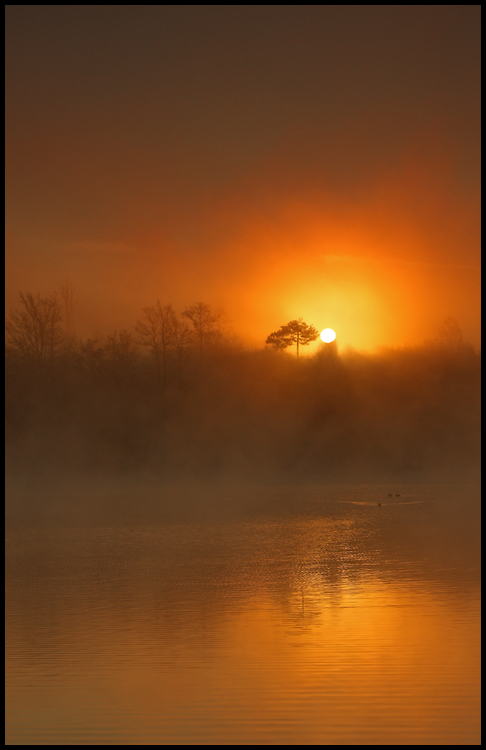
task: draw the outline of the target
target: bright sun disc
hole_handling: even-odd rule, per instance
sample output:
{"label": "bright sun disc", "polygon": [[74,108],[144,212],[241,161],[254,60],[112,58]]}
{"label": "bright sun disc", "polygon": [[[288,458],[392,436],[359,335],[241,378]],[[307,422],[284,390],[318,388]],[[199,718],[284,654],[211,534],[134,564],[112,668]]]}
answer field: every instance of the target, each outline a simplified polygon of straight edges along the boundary
{"label": "bright sun disc", "polygon": [[326,328],[321,332],[320,336],[322,341],[326,343],[330,343],[336,339],[336,334],[334,330],[330,328]]}

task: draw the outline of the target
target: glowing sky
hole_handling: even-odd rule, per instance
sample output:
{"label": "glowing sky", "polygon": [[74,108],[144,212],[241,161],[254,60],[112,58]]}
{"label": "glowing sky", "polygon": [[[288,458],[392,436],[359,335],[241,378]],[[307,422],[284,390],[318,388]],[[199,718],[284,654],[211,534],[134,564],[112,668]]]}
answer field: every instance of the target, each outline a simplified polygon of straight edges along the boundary
{"label": "glowing sky", "polygon": [[77,289],[76,328],[82,336],[133,325],[142,308],[156,301],[171,302],[178,309],[199,300],[224,308],[234,333],[251,345],[262,345],[267,334],[298,316],[320,329],[333,327],[341,344],[364,348],[385,344],[411,344],[432,336],[445,315],[455,315],[467,340],[479,345],[479,288],[480,6],[7,6],[6,255],[7,307],[15,305],[18,290],[47,293],[69,278]]}

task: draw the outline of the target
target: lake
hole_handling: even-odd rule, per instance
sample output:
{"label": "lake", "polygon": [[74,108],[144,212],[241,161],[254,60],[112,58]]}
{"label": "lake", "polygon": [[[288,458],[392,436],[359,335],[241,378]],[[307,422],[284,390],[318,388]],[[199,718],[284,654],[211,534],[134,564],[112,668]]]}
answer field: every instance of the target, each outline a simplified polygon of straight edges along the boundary
{"label": "lake", "polygon": [[[7,533],[6,678],[6,744],[179,744],[480,745],[480,594],[479,499],[475,488],[417,484],[398,488],[373,485],[347,488],[293,487],[245,489],[251,502],[237,504],[234,491],[219,488],[212,513],[192,513],[183,489],[166,502],[163,490],[148,503],[139,492],[131,507],[143,506],[144,512],[126,514],[127,498],[119,501],[124,511],[111,522],[107,516],[70,518],[57,513],[57,521],[10,523]],[[145,512],[156,505],[183,509],[179,514]]]}

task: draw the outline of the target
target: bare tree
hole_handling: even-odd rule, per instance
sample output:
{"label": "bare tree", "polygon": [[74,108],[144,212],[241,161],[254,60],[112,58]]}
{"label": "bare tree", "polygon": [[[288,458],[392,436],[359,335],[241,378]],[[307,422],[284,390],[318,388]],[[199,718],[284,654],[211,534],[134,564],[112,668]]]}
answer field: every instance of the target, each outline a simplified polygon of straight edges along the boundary
{"label": "bare tree", "polygon": [[61,307],[57,295],[53,293],[47,297],[35,296],[30,293],[20,293],[21,307],[17,310],[11,310],[5,324],[6,332],[6,345],[16,353],[36,364],[39,368],[48,360],[52,360],[58,351],[63,339],[61,327]]}
{"label": "bare tree", "polygon": [[102,370],[102,367],[105,353],[103,348],[98,345],[98,340],[88,339],[84,342],[80,342],[80,347],[81,363],[90,376],[98,376]]}
{"label": "bare tree", "polygon": [[438,335],[438,343],[442,346],[449,349],[461,349],[464,345],[463,336],[457,320],[453,316],[448,316],[443,321],[439,328]]}
{"label": "bare tree", "polygon": [[172,324],[172,320],[175,313],[170,303],[162,306],[159,300],[156,301],[156,309],[158,314],[159,326],[159,336],[162,352],[162,363],[163,379],[164,385],[166,384],[167,374],[167,362],[168,350],[173,342]]}
{"label": "bare tree", "polygon": [[186,317],[192,322],[196,339],[201,353],[208,344],[213,343],[221,336],[218,324],[221,318],[221,313],[214,312],[210,306],[202,302],[199,302],[191,306],[185,308],[181,315]]}
{"label": "bare tree", "polygon": [[184,351],[190,341],[192,336],[192,332],[187,324],[179,319],[174,312],[172,319],[172,342],[177,354],[177,358],[179,382],[182,380],[182,360]]}
{"label": "bare tree", "polygon": [[142,345],[149,348],[152,352],[156,363],[157,375],[159,386],[162,382],[161,361],[161,352],[159,344],[159,327],[157,311],[155,307],[143,308],[143,315],[141,320],[137,321],[135,328],[138,335],[139,341]]}
{"label": "bare tree", "polygon": [[143,309],[143,315],[136,325],[136,329],[141,344],[151,349],[154,355],[156,362],[159,383],[166,384],[167,376],[167,363],[168,351],[173,342],[173,319],[175,314],[171,304],[162,305],[158,299],[156,304],[150,307]]}
{"label": "bare tree", "polygon": [[112,375],[119,379],[123,379],[133,371],[136,359],[136,349],[132,335],[125,330],[120,331],[108,336],[107,341],[103,349],[109,369]]}

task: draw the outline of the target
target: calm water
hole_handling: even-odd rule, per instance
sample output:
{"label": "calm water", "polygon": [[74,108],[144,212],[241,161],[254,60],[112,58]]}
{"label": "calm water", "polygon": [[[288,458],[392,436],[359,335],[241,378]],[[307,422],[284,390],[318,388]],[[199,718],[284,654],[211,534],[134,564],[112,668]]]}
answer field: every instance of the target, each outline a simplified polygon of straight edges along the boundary
{"label": "calm water", "polygon": [[[7,621],[6,626],[7,744],[480,744],[480,616],[478,506],[473,490],[454,491],[422,487],[402,488],[402,497],[389,499],[384,489],[258,491],[272,496],[266,510],[222,521],[127,523],[11,529],[7,535]],[[280,500],[286,512],[277,512]]]}

